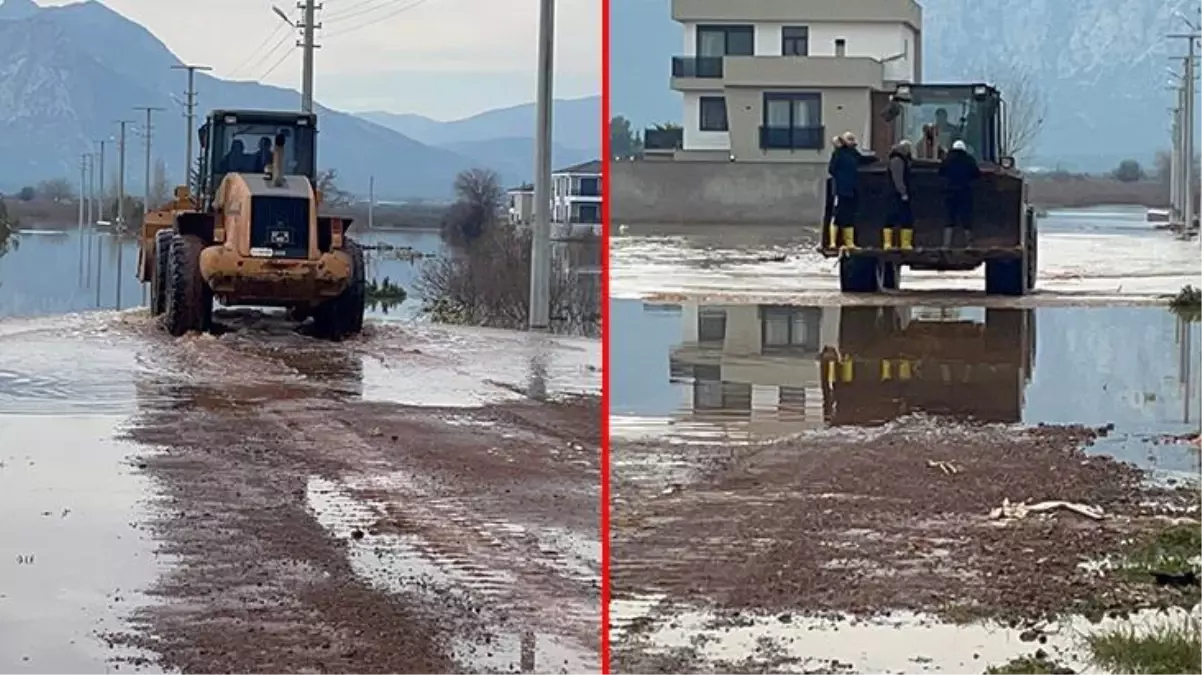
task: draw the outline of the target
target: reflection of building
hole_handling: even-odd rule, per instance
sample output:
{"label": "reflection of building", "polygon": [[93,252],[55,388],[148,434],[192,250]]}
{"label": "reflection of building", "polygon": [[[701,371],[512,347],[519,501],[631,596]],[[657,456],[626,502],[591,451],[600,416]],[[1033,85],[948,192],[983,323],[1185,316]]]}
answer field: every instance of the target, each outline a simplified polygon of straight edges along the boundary
{"label": "reflection of building", "polygon": [[926,312],[908,307],[802,307],[761,305],[701,306],[693,304],[682,307],[684,338],[670,353],[671,377],[689,384],[684,405],[696,421],[745,423],[751,432],[786,433],[827,426],[880,424],[914,411],[994,422],[1020,421],[1025,387],[1030,378],[1034,356],[1034,314],[1031,310],[993,309],[970,312]]}
{"label": "reflection of building", "polygon": [[684,95],[683,129],[645,131],[646,152],[688,159],[755,161],[822,161],[832,135],[848,129],[858,133],[866,150],[872,146],[869,131],[873,92],[889,90],[897,83],[921,81],[921,8],[915,0],[861,0],[835,3],[828,0],[758,0],[754,2],[731,2],[727,0],[671,0],[672,18],[684,27],[684,51],[671,62],[671,87]]}

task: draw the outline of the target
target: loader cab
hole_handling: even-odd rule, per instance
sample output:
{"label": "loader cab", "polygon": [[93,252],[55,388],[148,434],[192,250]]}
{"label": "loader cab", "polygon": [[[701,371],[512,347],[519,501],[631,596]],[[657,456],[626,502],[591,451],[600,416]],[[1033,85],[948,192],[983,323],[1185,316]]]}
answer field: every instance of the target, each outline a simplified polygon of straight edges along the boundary
{"label": "loader cab", "polygon": [[201,149],[198,171],[199,185],[195,185],[196,192],[204,196],[205,204],[210,203],[214,192],[227,173],[265,173],[271,161],[271,149],[278,135],[284,136],[283,159],[283,175],[303,175],[315,184],[316,172],[316,114],[287,112],[216,110],[211,112],[198,132]]}
{"label": "loader cab", "polygon": [[1007,152],[1001,146],[1005,133],[1002,127],[1004,122],[1003,105],[998,89],[986,84],[926,85],[901,84],[892,94],[883,115],[884,122],[893,126],[891,136],[895,142],[905,138],[917,145],[924,135],[924,125],[934,125],[938,130],[939,145],[949,149],[954,141],[963,140],[969,151],[979,162],[999,164]]}

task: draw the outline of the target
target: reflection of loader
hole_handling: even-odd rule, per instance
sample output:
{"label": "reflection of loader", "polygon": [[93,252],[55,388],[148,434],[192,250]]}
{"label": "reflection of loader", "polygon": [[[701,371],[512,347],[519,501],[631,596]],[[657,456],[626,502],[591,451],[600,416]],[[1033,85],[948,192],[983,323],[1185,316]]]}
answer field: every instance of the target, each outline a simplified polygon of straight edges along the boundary
{"label": "reflection of loader", "polygon": [[286,306],[295,318],[313,317],[316,335],[335,340],[361,332],[365,301],[365,271],[363,253],[354,241],[343,236],[351,220],[316,215],[321,196],[315,187],[316,147],[316,115],[300,113],[251,111],[213,111],[200,130],[201,166],[195,195],[186,187],[177,188],[175,202],[165,209],[148,213],[141,230],[138,275],[141,282],[151,284],[151,314],[163,316],[167,330],[173,335],[211,329],[214,297],[226,305]]}
{"label": "reflection of loader", "polygon": [[969,319],[929,320],[909,318],[907,308],[875,307],[845,307],[841,309],[838,345],[828,345],[821,358],[824,416],[830,426],[881,424],[914,411],[986,422],[1013,423],[1021,420],[1026,385],[1032,376],[1035,353],[1035,314],[1030,309],[986,309],[984,323]]}
{"label": "reflection of loader", "polygon": [[[1037,231],[1034,209],[1027,203],[1027,185],[1004,146],[1006,117],[999,91],[985,84],[952,85],[900,85],[895,92],[874,94],[871,145],[880,159],[885,160],[891,146],[905,138],[915,145],[910,203],[915,221],[911,232],[897,231],[897,223],[887,222],[893,207],[886,164],[884,160],[861,168],[859,205],[854,230],[855,248],[843,248],[828,220],[820,252],[829,257],[839,257],[841,289],[845,292],[874,292],[898,288],[902,267],[925,270],[971,270],[984,263],[987,294],[1022,295],[1034,289],[1036,279]],[[973,245],[946,248],[942,235],[946,222],[943,185],[938,173],[939,148],[923,148],[932,131],[940,134],[933,139],[945,150],[956,140],[963,140],[980,164],[982,176],[973,189]]]}

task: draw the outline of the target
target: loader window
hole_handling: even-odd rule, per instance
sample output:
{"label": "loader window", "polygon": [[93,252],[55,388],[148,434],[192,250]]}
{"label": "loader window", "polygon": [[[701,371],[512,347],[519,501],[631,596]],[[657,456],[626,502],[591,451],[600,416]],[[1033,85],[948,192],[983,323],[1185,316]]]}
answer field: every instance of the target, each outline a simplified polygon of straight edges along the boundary
{"label": "loader window", "polygon": [[987,99],[982,101],[974,98],[971,87],[913,87],[910,95],[911,101],[905,104],[900,137],[908,139],[917,144],[922,137],[924,125],[934,125],[939,133],[939,145],[949,149],[956,140],[963,140],[968,147],[968,151],[979,159],[993,161],[994,151],[991,136],[992,102]]}
{"label": "loader window", "polygon": [[313,129],[283,126],[267,123],[246,123],[217,127],[212,142],[212,152],[216,185],[220,182],[220,176],[230,172],[263,173],[270,162],[275,137],[279,132],[286,135],[283,161],[285,174],[313,175]]}

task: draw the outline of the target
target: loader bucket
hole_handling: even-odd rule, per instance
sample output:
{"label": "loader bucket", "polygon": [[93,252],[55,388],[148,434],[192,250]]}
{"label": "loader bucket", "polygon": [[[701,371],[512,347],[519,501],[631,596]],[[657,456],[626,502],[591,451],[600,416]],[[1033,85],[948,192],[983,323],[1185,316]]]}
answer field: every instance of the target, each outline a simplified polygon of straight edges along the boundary
{"label": "loader bucket", "polygon": [[[973,187],[973,247],[985,249],[1017,249],[1023,246],[1024,183],[1021,176],[1001,169],[982,166],[982,178]],[[938,162],[917,160],[912,163],[911,207],[914,217],[914,248],[940,248],[946,220],[943,180],[938,176]],[[861,195],[856,224],[857,241],[861,246],[880,247],[882,228],[896,225],[887,221],[893,205],[886,164],[881,162],[862,169],[860,179]]]}

